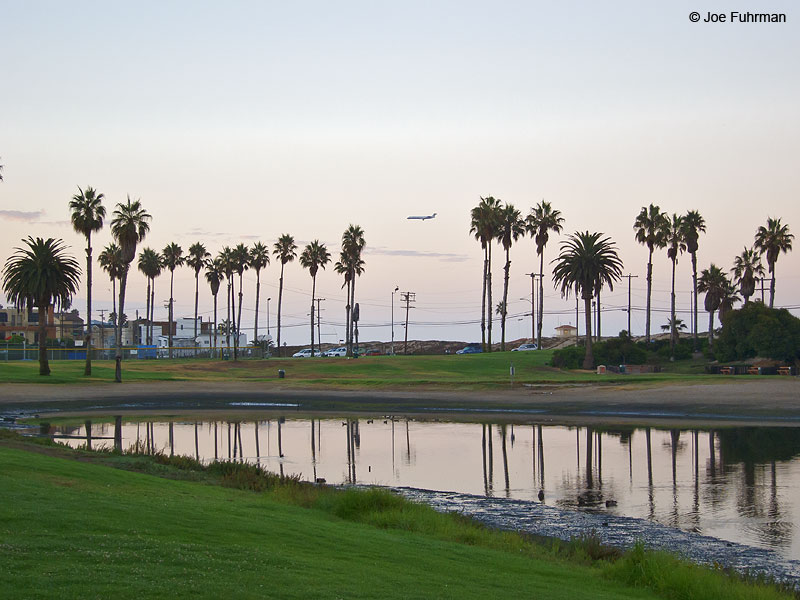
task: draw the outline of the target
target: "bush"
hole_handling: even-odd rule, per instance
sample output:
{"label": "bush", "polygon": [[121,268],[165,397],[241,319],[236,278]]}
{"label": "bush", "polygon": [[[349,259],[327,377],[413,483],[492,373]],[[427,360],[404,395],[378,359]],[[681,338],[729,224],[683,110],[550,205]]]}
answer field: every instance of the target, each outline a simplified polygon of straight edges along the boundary
{"label": "bush", "polygon": [[787,309],[771,309],[760,302],[751,302],[740,309],[729,311],[723,319],[723,327],[714,349],[718,358],[724,361],[741,360],[758,356],[792,363],[800,357],[800,319],[791,315]]}

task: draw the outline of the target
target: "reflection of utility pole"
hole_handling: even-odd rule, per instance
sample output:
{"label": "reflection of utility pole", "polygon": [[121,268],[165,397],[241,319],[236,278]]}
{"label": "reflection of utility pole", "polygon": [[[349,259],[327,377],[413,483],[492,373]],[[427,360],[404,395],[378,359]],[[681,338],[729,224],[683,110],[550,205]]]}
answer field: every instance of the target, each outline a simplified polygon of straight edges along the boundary
{"label": "reflection of utility pole", "polygon": [[638,278],[638,276],[629,274],[628,275],[621,276],[628,279],[628,297],[627,320],[627,328],[628,336],[631,337],[631,278]]}
{"label": "reflection of utility pole", "polygon": [[404,345],[404,355],[408,354],[407,353],[408,327],[409,310],[412,308],[411,303],[415,302],[415,292],[401,292],[401,302],[406,302],[405,336]]}

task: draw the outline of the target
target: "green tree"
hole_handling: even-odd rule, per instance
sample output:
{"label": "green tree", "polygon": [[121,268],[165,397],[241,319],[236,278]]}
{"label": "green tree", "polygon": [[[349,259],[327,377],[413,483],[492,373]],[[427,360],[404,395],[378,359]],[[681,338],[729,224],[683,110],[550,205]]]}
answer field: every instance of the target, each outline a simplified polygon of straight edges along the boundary
{"label": "green tree", "polygon": [[111,242],[103,249],[98,257],[98,261],[101,267],[108,275],[112,284],[112,301],[114,314],[117,314],[117,294],[116,282],[121,279],[125,266],[123,261],[121,248],[115,243]]}
{"label": "green tree", "polygon": [[316,240],[306,245],[299,258],[299,261],[303,268],[308,269],[312,279],[311,325],[311,350],[312,358],[314,355],[314,330],[315,296],[316,276],[320,268],[324,270],[326,265],[330,262],[331,257],[325,245]]}
{"label": "green tree", "polygon": [[146,247],[140,252],[138,262],[138,270],[145,275],[147,282],[146,312],[148,324],[147,329],[146,342],[149,346],[153,344],[154,296],[154,281],[161,273],[163,265],[160,254],[151,248]]}
{"label": "green tree", "polygon": [[790,233],[788,225],[781,224],[781,219],[768,218],[766,227],[761,225],[757,231],[755,238],[755,248],[765,254],[768,266],[768,270],[771,275],[770,292],[770,300],[769,307],[773,308],[774,303],[775,285],[775,265],[781,252],[788,253],[792,248],[792,242],[794,235]]}
{"label": "green tree", "polygon": [[606,283],[613,292],[613,282],[621,278],[623,264],[618,256],[615,243],[601,233],[585,231],[573,234],[561,244],[560,253],[556,260],[556,265],[553,271],[555,286],[561,288],[562,297],[568,298],[571,291],[580,296],[584,301],[586,328],[586,348],[583,366],[586,370],[592,368],[594,361],[592,350],[591,309],[591,300]]}
{"label": "green tree", "polygon": [[725,292],[729,282],[723,270],[712,263],[708,269],[704,268],[698,281],[698,291],[706,294],[704,301],[704,308],[709,314],[709,329],[708,334],[709,344],[709,348],[713,348],[714,314],[719,308],[725,295]]}
{"label": "green tree", "polygon": [[[686,250],[685,235],[685,227],[683,217],[673,213],[667,230],[665,239],[667,250],[667,254],[672,263],[671,294],[670,323],[676,324],[675,309],[675,272],[679,254]],[[677,330],[674,327],[670,332],[670,346],[671,360],[674,360],[675,346],[678,334]]]}
{"label": "green tree", "polygon": [[642,208],[634,223],[635,239],[639,243],[647,246],[649,253],[647,267],[646,336],[646,341],[650,343],[651,315],[652,271],[652,258],[655,248],[664,248],[666,244],[666,235],[669,224],[668,216],[665,212],[661,212],[659,206],[651,204]]}
{"label": "green tree", "polygon": [[697,287],[697,255],[699,235],[706,231],[704,217],[696,210],[691,210],[683,217],[682,224],[682,231],[687,250],[692,258],[693,300],[692,315],[693,331],[693,347],[696,352],[699,348],[698,333],[698,310]]}
{"label": "green tree", "polygon": [[723,325],[718,342],[716,352],[720,360],[742,360],[758,356],[790,363],[800,359],[800,319],[792,315],[785,309],[771,309],[759,302],[744,304],[740,309],[729,311],[723,318]]}
{"label": "green tree", "polygon": [[353,356],[354,325],[355,293],[357,279],[364,271],[365,261],[361,258],[365,247],[364,231],[359,225],[350,224],[342,235],[341,250],[341,255],[346,264],[349,271],[349,295],[347,305],[347,329],[346,336],[347,356]]}
{"label": "green tree", "polygon": [[551,231],[557,234],[561,233],[564,220],[559,210],[552,209],[550,203],[543,200],[532,209],[527,218],[527,225],[528,231],[535,241],[540,261],[540,277],[537,334],[537,348],[542,349],[541,337],[543,322],[543,275],[544,251]]}
{"label": "green tree", "polygon": [[213,332],[214,330],[213,347],[215,351],[217,347],[217,331],[218,333],[217,318],[218,293],[223,277],[225,276],[224,271],[221,266],[221,260],[207,261],[205,277],[210,287],[213,298],[214,306],[214,323]]}
{"label": "green tree", "polygon": [[196,343],[198,335],[197,329],[198,313],[199,291],[199,272],[206,266],[207,262],[211,255],[206,248],[201,242],[196,242],[189,247],[188,254],[186,258],[186,264],[195,271],[195,295],[194,318],[194,338]]}
{"label": "green tree", "polygon": [[273,255],[281,262],[281,269],[279,283],[279,293],[277,315],[277,337],[278,355],[280,356],[282,351],[281,344],[281,321],[282,297],[285,265],[296,258],[296,244],[293,237],[289,234],[283,234],[278,238],[273,247]]}
{"label": "green tree", "polygon": [[741,294],[744,299],[745,304],[749,303],[749,298],[755,293],[756,276],[763,277],[765,272],[761,260],[761,254],[754,248],[748,249],[746,246],[741,253],[735,257],[732,272],[733,276]]}
{"label": "green tree", "polygon": [[[120,248],[123,265],[123,271],[120,280],[119,303],[119,314],[123,314],[127,277],[130,264],[136,255],[136,247],[144,238],[149,230],[149,224],[152,218],[141,206],[140,199],[132,202],[129,195],[125,204],[119,202],[114,211],[111,226],[112,233]],[[121,363],[122,359],[122,326],[118,319],[116,330],[115,382],[122,383]]]}
{"label": "green tree", "polygon": [[29,237],[23,241],[27,248],[15,248],[16,252],[7,261],[3,270],[3,289],[7,299],[19,309],[27,309],[38,308],[38,354],[40,375],[49,375],[50,371],[47,354],[47,315],[57,301],[63,306],[70,302],[79,285],[81,272],[78,262],[72,257],[65,254],[65,244],[60,240]]}
{"label": "green tree", "polygon": [[[481,245],[484,254],[483,277],[482,306],[481,325],[482,345],[484,351],[491,352],[492,310],[491,261],[492,242],[496,239],[499,226],[499,215],[501,208],[500,200],[489,196],[485,198],[481,197],[479,204],[471,210],[470,232]],[[488,329],[487,326],[487,314],[488,316]]]}
{"label": "green tree", "polygon": [[[510,249],[514,241],[525,235],[526,230],[526,226],[520,212],[512,205],[507,203],[500,209],[499,216],[499,225],[497,233],[497,238],[505,250],[506,260],[504,270],[504,284],[502,306],[507,306],[508,289],[511,263],[510,256]],[[504,310],[501,316],[501,351],[505,351],[506,317],[507,311]]]}
{"label": "green tree", "polygon": [[256,288],[255,311],[254,336],[253,339],[254,345],[258,340],[258,325],[259,315],[260,293],[260,271],[270,264],[269,248],[260,242],[256,242],[250,250],[249,259],[249,266],[256,272],[257,282]]}
{"label": "green tree", "polygon": [[105,195],[96,192],[90,185],[85,191],[78,187],[79,193],[74,195],[69,203],[69,208],[71,212],[71,222],[74,230],[85,237],[87,243],[86,247],[87,265],[86,269],[87,291],[87,324],[85,336],[86,359],[84,372],[84,376],[90,376],[92,370],[91,363],[92,349],[91,326],[92,302],[92,253],[91,236],[93,232],[101,231],[106,213],[106,210],[102,203]]}
{"label": "green tree", "polygon": [[165,247],[162,251],[162,265],[170,271],[170,293],[168,315],[169,324],[168,339],[168,357],[173,359],[173,340],[174,302],[173,292],[174,274],[175,269],[185,263],[185,259],[182,248],[176,243],[172,242]]}

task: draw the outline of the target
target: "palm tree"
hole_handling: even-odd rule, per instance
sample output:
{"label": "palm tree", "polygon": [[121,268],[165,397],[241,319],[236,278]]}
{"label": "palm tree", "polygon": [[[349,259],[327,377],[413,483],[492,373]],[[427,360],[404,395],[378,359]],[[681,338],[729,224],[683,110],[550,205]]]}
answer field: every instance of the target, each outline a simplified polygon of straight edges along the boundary
{"label": "palm tree", "polygon": [[20,309],[38,307],[38,354],[40,375],[50,375],[50,370],[47,355],[47,313],[56,302],[66,306],[78,289],[81,274],[79,263],[72,257],[65,254],[65,246],[62,240],[29,237],[22,241],[28,248],[15,248],[16,253],[7,260],[3,270],[3,289],[7,299]]}
{"label": "palm tree", "polygon": [[74,195],[69,204],[73,229],[86,237],[87,243],[86,247],[87,263],[86,275],[87,279],[87,325],[85,337],[86,359],[84,375],[91,376],[91,340],[92,258],[91,233],[99,231],[102,227],[106,212],[102,202],[104,195],[96,192],[90,185],[85,191],[78,187],[79,193]]}
{"label": "palm tree", "polygon": [[659,206],[650,203],[649,207],[643,207],[636,219],[634,225],[636,241],[647,246],[649,251],[647,271],[647,293],[646,316],[646,342],[650,343],[651,309],[652,273],[652,257],[655,248],[663,248],[666,244],[665,239],[669,221],[666,213],[660,211]]}
{"label": "palm tree", "polygon": [[[500,200],[490,196],[485,198],[481,197],[479,204],[471,210],[471,218],[470,231],[479,242],[484,253],[482,303],[481,329],[483,350],[491,353],[491,341],[492,319],[491,308],[492,304],[491,273],[491,244],[497,236],[501,206]],[[487,341],[487,304],[488,306],[488,344]]]}
{"label": "palm tree", "polygon": [[782,225],[780,218],[776,219],[768,218],[766,227],[761,225],[757,231],[755,238],[755,248],[765,254],[768,266],[768,270],[771,275],[770,292],[770,302],[769,307],[773,308],[774,303],[775,285],[775,265],[781,252],[786,253],[792,249],[792,242],[794,235],[790,233],[788,225]]}
{"label": "palm tree", "polygon": [[[227,316],[226,323],[231,324],[231,304],[233,289],[233,278],[234,266],[232,250],[230,247],[226,246],[219,252],[215,262],[226,279],[226,294]],[[231,328],[227,327],[225,331],[226,337],[226,344],[228,352],[230,351],[230,344]]]}
{"label": "palm tree", "polygon": [[[525,223],[521,216],[520,211],[510,204],[506,204],[500,209],[499,218],[499,226],[497,236],[498,241],[502,244],[506,254],[506,261],[504,271],[504,287],[502,303],[503,307],[507,305],[508,289],[511,261],[510,260],[510,249],[514,241],[525,235],[526,228]],[[505,309],[501,315],[501,351],[505,351],[506,315]]]}
{"label": "palm tree", "polygon": [[[121,279],[125,266],[123,261],[121,248],[115,243],[111,242],[103,250],[98,257],[98,261],[101,267],[108,275],[112,284],[112,297],[113,311],[116,316],[118,309],[116,308],[117,298],[116,281]],[[114,323],[116,327],[116,321]]]}
{"label": "palm tree", "polygon": [[[136,245],[143,240],[149,230],[149,223],[152,217],[142,208],[140,200],[132,201],[128,195],[126,204],[118,203],[113,215],[111,225],[112,233],[121,250],[123,270],[120,280],[119,303],[119,314],[124,314],[124,306],[125,292],[129,267],[136,254]],[[121,384],[122,380],[121,368],[122,354],[122,329],[121,319],[117,319],[116,331],[115,381]]]}
{"label": "palm tree", "polygon": [[299,258],[300,265],[309,270],[312,280],[311,324],[311,355],[314,356],[314,311],[316,276],[320,268],[325,269],[325,265],[330,262],[331,257],[325,245],[320,243],[318,240],[314,240],[305,247]]}
{"label": "palm tree", "polygon": [[146,247],[140,252],[138,262],[138,268],[145,276],[147,280],[147,309],[146,316],[148,323],[146,339],[146,343],[150,346],[153,342],[153,327],[154,305],[154,284],[155,278],[161,274],[163,264],[160,254],[151,248]]}
{"label": "palm tree", "polygon": [[[686,245],[684,237],[685,230],[684,229],[683,217],[673,213],[672,218],[670,219],[668,228],[665,239],[667,250],[667,254],[672,263],[671,297],[670,322],[675,324],[675,272],[679,254],[686,250]],[[674,328],[670,333],[670,342],[671,360],[674,360],[674,353],[677,335],[677,331]]]}
{"label": "palm tree", "polygon": [[712,263],[708,269],[704,268],[698,281],[698,291],[706,294],[704,302],[704,308],[709,314],[709,329],[708,334],[709,344],[709,348],[713,347],[714,313],[720,306],[724,297],[727,284],[727,278],[723,270]]}
{"label": "palm tree", "polygon": [[697,287],[697,255],[699,234],[706,231],[704,219],[698,210],[690,210],[683,218],[682,224],[683,236],[686,245],[686,249],[690,254],[692,258],[693,290],[693,320],[692,320],[694,332],[693,337],[693,347],[696,352],[698,349],[698,310]]}
{"label": "palm tree", "polygon": [[672,330],[679,331],[686,330],[687,326],[683,320],[679,318],[675,318],[675,320],[669,319],[667,323],[661,326],[662,331],[674,331]]}
{"label": "palm tree", "polygon": [[258,342],[258,323],[260,296],[260,271],[270,263],[269,248],[260,242],[256,242],[250,250],[249,259],[249,265],[256,273],[257,280],[255,306],[254,343]]}
{"label": "palm tree", "polygon": [[721,291],[721,298],[718,312],[720,323],[723,323],[724,316],[733,309],[734,305],[738,302],[741,302],[741,298],[738,296],[736,287],[734,283],[728,279],[727,274],[725,277],[725,284]]}
{"label": "palm tree", "polygon": [[238,314],[236,322],[236,330],[234,340],[234,360],[238,360],[238,353],[241,323],[241,315],[243,294],[242,290],[243,282],[243,272],[248,269],[250,260],[250,253],[245,244],[241,243],[232,250],[232,256],[234,263],[234,271],[238,274],[239,278],[238,307]]}
{"label": "palm tree", "polygon": [[537,348],[542,349],[541,335],[542,331],[543,303],[543,255],[545,247],[549,239],[549,232],[561,233],[564,220],[559,210],[552,209],[550,203],[543,200],[537,206],[532,208],[526,220],[528,231],[535,241],[540,261],[540,278],[537,335]]}
{"label": "palm tree", "polygon": [[3,166],[4,165],[0,164],[0,181],[3,181],[2,172]]}
{"label": "palm tree", "polygon": [[592,368],[594,362],[592,349],[591,318],[591,300],[605,283],[613,292],[613,283],[621,278],[622,270],[622,263],[617,254],[615,243],[601,233],[591,233],[587,231],[573,234],[561,244],[560,252],[553,272],[555,285],[561,288],[562,297],[568,298],[571,290],[584,300],[586,328],[586,351],[583,366],[586,370]]}
{"label": "palm tree", "polygon": [[749,298],[755,293],[756,276],[763,277],[765,272],[761,260],[761,254],[754,248],[749,249],[745,246],[742,253],[735,257],[732,273],[746,304],[749,302]]}
{"label": "palm tree", "polygon": [[355,289],[357,277],[363,274],[365,263],[362,256],[365,245],[364,231],[361,226],[350,224],[342,235],[341,254],[345,259],[350,272],[348,306],[349,306],[346,338],[347,356],[353,356],[354,329],[357,332],[356,317]]}
{"label": "palm tree", "polygon": [[207,261],[211,256],[204,246],[201,242],[196,242],[189,247],[188,254],[186,258],[186,264],[195,271],[195,297],[194,320],[194,338],[196,342],[198,336],[197,331],[198,312],[199,290],[199,273],[206,265]]}
{"label": "palm tree", "polygon": [[214,301],[214,337],[213,346],[216,351],[217,345],[217,334],[218,330],[217,323],[217,296],[224,273],[219,260],[207,261],[205,277],[209,284]]}
{"label": "palm tree", "polygon": [[279,283],[279,293],[277,315],[277,338],[278,354],[280,357],[281,351],[281,314],[284,268],[287,263],[292,261],[296,256],[296,244],[293,237],[289,234],[282,234],[273,247],[273,255],[280,260],[281,268]]}
{"label": "palm tree", "polygon": [[168,342],[168,356],[171,360],[173,356],[173,319],[174,313],[173,309],[174,303],[173,292],[174,272],[177,267],[181,266],[185,263],[185,259],[182,248],[173,241],[165,247],[162,252],[162,258],[163,266],[167,268],[170,272],[170,285],[169,312],[168,321],[169,319]]}

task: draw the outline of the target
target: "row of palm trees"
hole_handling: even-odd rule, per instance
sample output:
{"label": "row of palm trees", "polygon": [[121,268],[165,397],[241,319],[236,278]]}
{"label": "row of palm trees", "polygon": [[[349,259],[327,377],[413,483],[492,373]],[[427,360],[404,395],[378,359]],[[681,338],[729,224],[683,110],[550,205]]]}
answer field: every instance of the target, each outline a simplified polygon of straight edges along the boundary
{"label": "row of palm trees", "polygon": [[[765,275],[760,258],[765,257],[771,277],[769,306],[774,307],[775,268],[779,255],[791,251],[793,235],[780,219],[768,218],[766,226],[758,227],[752,248],[746,248],[734,259],[733,281],[715,264],[703,270],[698,280],[697,257],[700,234],[706,231],[705,220],[697,210],[690,210],[684,216],[674,213],[670,216],[656,205],[650,204],[639,212],[633,224],[636,241],[648,248],[646,316],[646,340],[650,342],[653,254],[658,249],[665,249],[672,264],[669,329],[673,358],[677,335],[677,321],[675,315],[675,277],[679,256],[687,251],[692,258],[693,316],[694,346],[698,349],[697,292],[706,292],[705,307],[710,316],[709,339],[713,344],[713,315],[718,309],[722,315],[738,301],[737,288],[747,303],[755,290],[756,277]],[[490,352],[492,347],[492,246],[495,241],[502,246],[506,254],[503,296],[497,311],[501,319],[501,350],[505,350],[505,327],[509,274],[511,265],[510,250],[513,243],[528,234],[534,238],[540,262],[537,341],[540,348],[543,308],[544,251],[551,233],[561,233],[564,220],[560,212],[543,200],[525,217],[512,205],[490,196],[484,198],[471,211],[470,233],[480,242],[484,253],[481,328],[483,347]],[[553,271],[555,285],[566,298],[571,291],[584,300],[587,314],[587,357],[585,363],[591,366],[591,300],[596,299],[599,313],[601,291],[605,284],[613,291],[613,284],[622,278],[622,265],[613,242],[602,234],[586,232],[573,234],[561,244],[561,251]]]}

